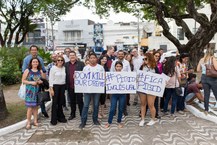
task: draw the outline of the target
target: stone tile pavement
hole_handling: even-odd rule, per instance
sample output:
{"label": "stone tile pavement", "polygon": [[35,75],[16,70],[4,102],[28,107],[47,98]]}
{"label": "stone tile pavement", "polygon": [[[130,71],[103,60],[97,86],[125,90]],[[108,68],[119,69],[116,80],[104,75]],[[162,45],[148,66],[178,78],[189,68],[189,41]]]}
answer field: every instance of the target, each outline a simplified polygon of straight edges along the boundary
{"label": "stone tile pavement", "polygon": [[[123,121],[125,125],[124,128],[120,129],[117,126],[116,117],[114,117],[113,123],[109,129],[104,128],[104,126],[107,122],[107,118],[101,119],[100,118],[101,126],[96,126],[92,124],[91,115],[89,114],[88,122],[85,128],[81,131],[78,127],[80,123],[80,117],[77,118],[66,123],[59,123],[55,126],[50,125],[50,120],[42,117],[40,119],[40,127],[36,128],[34,127],[30,130],[22,129],[10,134],[5,135],[0,137],[0,145],[66,145],[217,145],[217,124],[198,118],[194,116],[189,112],[187,112],[183,115],[177,114],[175,118],[171,118],[167,116],[163,116],[158,123],[153,126],[147,127],[149,126],[140,127],[138,126],[140,119],[138,116],[139,110],[139,106],[130,106],[128,108],[129,116],[123,117]],[[69,115],[69,111],[64,111],[67,119]],[[150,120],[149,116],[146,120],[146,124]],[[106,110],[109,108],[108,106]]]}

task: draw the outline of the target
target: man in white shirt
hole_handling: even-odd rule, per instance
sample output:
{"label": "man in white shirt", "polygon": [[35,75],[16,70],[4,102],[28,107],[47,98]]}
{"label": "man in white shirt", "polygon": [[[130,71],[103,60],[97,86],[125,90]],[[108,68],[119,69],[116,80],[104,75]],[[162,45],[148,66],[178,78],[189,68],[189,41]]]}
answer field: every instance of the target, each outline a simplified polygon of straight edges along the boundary
{"label": "man in white shirt", "polygon": [[[81,124],[79,126],[80,129],[83,129],[85,126],[87,121],[89,105],[92,97],[93,100],[94,109],[93,111],[93,115],[92,117],[94,125],[100,125],[100,124],[98,120],[99,105],[100,93],[84,93],[84,105],[82,111],[81,120]],[[97,62],[97,57],[95,53],[91,53],[89,56],[89,60],[90,64],[89,64],[83,68],[83,71],[92,71],[101,72],[105,72],[104,67],[100,65]]]}
{"label": "man in white shirt", "polygon": [[[134,48],[131,52],[131,54],[134,56],[132,58],[134,69],[133,71],[135,72],[139,70],[143,62],[143,57],[139,55],[138,56],[138,52],[136,48]],[[138,95],[136,94],[135,96],[133,105],[137,105],[138,103]]]}
{"label": "man in white shirt", "polygon": [[123,67],[122,71],[130,72],[131,70],[130,65],[128,61],[123,58],[125,58],[124,51],[123,50],[119,50],[117,56],[118,59],[117,59],[112,62],[110,71],[113,72],[115,72],[115,64],[117,61],[121,61],[123,63]]}
{"label": "man in white shirt", "polygon": [[134,48],[131,52],[132,56],[133,55],[132,59],[134,68],[134,72],[135,71],[139,70],[143,62],[143,57],[139,55],[138,56],[138,52],[136,48]]}
{"label": "man in white shirt", "polygon": [[71,49],[69,48],[65,48],[63,58],[64,56],[65,63],[70,61],[69,55],[71,51]]}

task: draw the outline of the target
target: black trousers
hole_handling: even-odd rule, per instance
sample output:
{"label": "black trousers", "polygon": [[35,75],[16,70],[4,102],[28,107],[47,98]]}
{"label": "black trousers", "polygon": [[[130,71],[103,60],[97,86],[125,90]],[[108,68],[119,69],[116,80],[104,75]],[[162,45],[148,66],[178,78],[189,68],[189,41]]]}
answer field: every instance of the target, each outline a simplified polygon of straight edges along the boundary
{"label": "black trousers", "polygon": [[79,112],[81,117],[81,115],[84,103],[83,102],[83,94],[79,93],[75,93],[74,89],[69,89],[68,91],[70,100],[71,112],[71,116],[75,116],[76,114],[76,104],[78,104]]}
{"label": "black trousers", "polygon": [[65,118],[65,116],[63,112],[62,106],[64,102],[64,100],[65,94],[64,96],[65,90],[65,85],[53,85],[54,94],[53,99],[52,106],[51,117],[51,121],[53,124],[57,123],[58,120],[64,120]]}

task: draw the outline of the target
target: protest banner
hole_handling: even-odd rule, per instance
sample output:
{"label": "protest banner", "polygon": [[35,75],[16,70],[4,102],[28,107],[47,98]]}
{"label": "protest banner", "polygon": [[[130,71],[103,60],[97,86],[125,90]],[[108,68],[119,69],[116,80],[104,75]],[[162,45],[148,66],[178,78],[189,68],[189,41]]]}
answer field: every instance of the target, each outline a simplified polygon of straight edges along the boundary
{"label": "protest banner", "polygon": [[136,72],[106,72],[106,93],[109,94],[131,94],[136,93]]}
{"label": "protest banner", "polygon": [[150,72],[138,71],[137,72],[137,91],[140,92],[156,96],[161,97],[162,97],[165,89],[166,83],[169,79],[169,77],[164,74],[158,74]]}
{"label": "protest banner", "polygon": [[75,71],[74,78],[75,93],[104,93],[105,89],[105,73],[103,72],[97,72],[81,71]]}

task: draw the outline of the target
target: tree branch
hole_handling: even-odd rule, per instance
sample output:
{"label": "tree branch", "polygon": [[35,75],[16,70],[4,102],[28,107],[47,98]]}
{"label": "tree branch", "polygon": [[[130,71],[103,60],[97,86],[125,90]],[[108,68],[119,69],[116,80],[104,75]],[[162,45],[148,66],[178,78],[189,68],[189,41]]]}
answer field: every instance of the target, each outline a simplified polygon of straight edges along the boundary
{"label": "tree branch", "polygon": [[182,46],[178,39],[171,34],[169,30],[170,30],[170,29],[167,23],[164,19],[164,15],[162,9],[163,9],[162,4],[158,1],[155,0],[155,1],[157,5],[155,8],[155,14],[159,24],[163,27],[163,33],[172,43],[173,41],[173,43],[179,50]]}
{"label": "tree branch", "polygon": [[187,8],[187,12],[199,23],[200,23],[201,26],[206,27],[210,27],[208,18],[207,17],[205,14],[198,13],[195,7],[194,0],[188,0]]}

